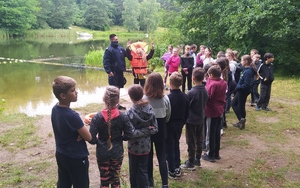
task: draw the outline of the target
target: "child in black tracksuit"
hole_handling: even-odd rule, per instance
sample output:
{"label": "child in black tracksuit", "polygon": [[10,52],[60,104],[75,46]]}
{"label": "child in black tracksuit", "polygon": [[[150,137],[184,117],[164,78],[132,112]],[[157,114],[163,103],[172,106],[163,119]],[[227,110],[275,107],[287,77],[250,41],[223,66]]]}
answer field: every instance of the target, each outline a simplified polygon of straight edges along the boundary
{"label": "child in black tracksuit", "polygon": [[171,107],[171,114],[169,122],[167,124],[167,129],[166,148],[167,158],[169,170],[168,175],[169,178],[174,179],[177,177],[181,176],[180,159],[180,154],[179,141],[182,133],[182,129],[187,120],[189,107],[187,95],[183,92],[180,91],[180,87],[182,83],[182,75],[177,72],[173,72],[170,77],[170,89],[171,87],[170,93],[168,96],[170,101]]}
{"label": "child in black tracksuit", "polygon": [[205,88],[202,83],[205,73],[204,69],[198,67],[193,70],[192,76],[193,82],[195,86],[187,93],[189,102],[189,115],[186,124],[186,140],[188,147],[188,159],[185,163],[181,165],[181,168],[191,170],[195,170],[195,166],[201,166],[200,159],[202,153],[203,133],[203,129],[205,114],[205,106],[208,99],[208,94]]}
{"label": "child in black tracksuit", "polygon": [[261,81],[260,90],[260,96],[257,103],[256,110],[259,111],[261,107],[264,110],[269,111],[268,105],[269,103],[271,91],[271,86],[274,79],[274,66],[272,62],[274,61],[274,55],[271,53],[267,53],[264,55],[265,61],[260,67],[259,66],[258,72],[260,76]]}
{"label": "child in black tracksuit", "polygon": [[181,73],[183,77],[182,88],[182,92],[185,92],[186,86],[186,80],[187,82],[187,88],[189,91],[192,87],[192,73],[194,65],[194,58],[191,54],[190,56],[190,48],[192,48],[188,45],[186,45],[185,48],[185,54],[182,55],[180,61],[181,69]]}

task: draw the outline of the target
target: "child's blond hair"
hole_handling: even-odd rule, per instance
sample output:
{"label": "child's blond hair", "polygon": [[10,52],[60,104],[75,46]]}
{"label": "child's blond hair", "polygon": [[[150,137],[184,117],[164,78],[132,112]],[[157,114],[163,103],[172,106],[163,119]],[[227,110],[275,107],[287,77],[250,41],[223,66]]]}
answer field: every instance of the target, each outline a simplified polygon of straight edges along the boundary
{"label": "child's blond hair", "polygon": [[174,88],[172,89],[179,89],[179,88],[182,84],[183,79],[181,74],[177,72],[173,72],[170,77],[170,82]]}
{"label": "child's blond hair", "polygon": [[111,138],[111,109],[116,108],[117,104],[119,103],[119,99],[120,93],[118,88],[114,86],[107,86],[106,89],[105,94],[104,92],[103,100],[107,108],[108,116],[108,122],[107,120],[108,126],[108,133],[109,139],[108,137],[107,143],[109,146],[109,151],[112,147]]}

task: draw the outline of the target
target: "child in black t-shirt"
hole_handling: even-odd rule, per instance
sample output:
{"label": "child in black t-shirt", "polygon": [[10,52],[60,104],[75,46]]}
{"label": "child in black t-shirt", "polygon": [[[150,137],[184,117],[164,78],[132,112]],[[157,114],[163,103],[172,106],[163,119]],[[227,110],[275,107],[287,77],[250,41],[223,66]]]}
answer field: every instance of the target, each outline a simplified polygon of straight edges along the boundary
{"label": "child in black t-shirt", "polygon": [[58,167],[58,179],[57,186],[58,188],[71,187],[71,186],[76,187],[89,188],[89,173],[88,175],[89,163],[88,156],[89,154],[85,140],[86,141],[91,141],[91,135],[88,130],[85,126],[78,113],[70,109],[70,103],[77,101],[76,81],[70,77],[64,76],[58,76],[54,81],[52,86],[54,94],[59,101],[52,109],[51,118],[52,125],[54,133],[56,145],[56,159]]}

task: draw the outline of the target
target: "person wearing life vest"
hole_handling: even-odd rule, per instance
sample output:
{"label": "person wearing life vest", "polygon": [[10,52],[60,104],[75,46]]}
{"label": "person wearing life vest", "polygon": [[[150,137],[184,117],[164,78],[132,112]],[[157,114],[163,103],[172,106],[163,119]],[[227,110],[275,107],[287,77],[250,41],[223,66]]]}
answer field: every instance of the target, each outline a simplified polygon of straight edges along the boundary
{"label": "person wearing life vest", "polygon": [[145,75],[147,74],[148,60],[151,59],[154,53],[154,44],[152,41],[152,47],[149,54],[146,54],[145,46],[146,48],[147,44],[142,42],[131,43],[130,40],[127,44],[126,52],[126,56],[130,61],[132,67],[132,71],[134,78],[134,84],[139,84],[143,87],[145,83]]}

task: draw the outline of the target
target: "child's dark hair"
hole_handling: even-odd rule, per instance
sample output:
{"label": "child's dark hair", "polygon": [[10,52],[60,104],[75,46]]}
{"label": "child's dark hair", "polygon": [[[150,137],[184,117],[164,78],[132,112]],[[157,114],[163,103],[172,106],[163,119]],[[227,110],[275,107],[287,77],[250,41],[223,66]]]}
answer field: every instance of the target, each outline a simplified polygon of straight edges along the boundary
{"label": "child's dark hair", "polygon": [[207,72],[208,74],[212,74],[213,76],[217,78],[221,77],[221,70],[220,66],[216,65],[214,65],[210,67]]}
{"label": "child's dark hair", "polygon": [[191,47],[191,49],[196,49],[197,47],[197,45],[196,44],[192,44]]}
{"label": "child's dark hair", "polygon": [[177,72],[173,72],[170,77],[170,83],[172,83],[172,86],[176,89],[178,89],[182,84],[183,79],[181,74]]}
{"label": "child's dark hair", "polygon": [[164,86],[162,77],[159,73],[155,72],[152,72],[148,77],[144,86],[144,92],[147,97],[152,98],[156,98],[160,99],[163,98],[164,94]]}
{"label": "child's dark hair", "polygon": [[117,35],[115,34],[110,34],[109,39],[110,37],[110,41],[111,40]]}
{"label": "child's dark hair", "polygon": [[270,58],[274,58],[274,55],[271,53],[265,53],[264,58],[266,60]]}
{"label": "child's dark hair", "polygon": [[130,97],[133,103],[137,105],[141,105],[148,104],[148,101],[142,99],[144,94],[142,86],[138,84],[135,84],[131,86],[128,89],[128,94]]}
{"label": "child's dark hair", "polygon": [[209,47],[206,47],[206,49],[211,53],[209,53],[211,57],[213,56],[212,51],[213,50]]}
{"label": "child's dark hair", "polygon": [[217,59],[224,57],[225,57],[225,53],[223,51],[219,51],[217,54]]}
{"label": "child's dark hair", "polygon": [[238,61],[239,52],[236,50],[231,51],[233,52],[234,56],[234,60],[237,61]]}
{"label": "child's dark hair", "polygon": [[223,77],[223,78],[227,83],[228,81],[228,76],[229,66],[229,62],[227,58],[225,57],[223,57],[218,59],[217,58],[216,63],[220,66],[221,70],[221,73]]}
{"label": "child's dark hair", "polygon": [[109,147],[109,151],[112,147],[111,138],[111,109],[116,108],[117,104],[119,103],[119,99],[120,93],[118,88],[114,86],[107,86],[106,89],[105,94],[104,92],[103,100],[107,107],[108,117],[108,122],[107,120],[108,128],[108,137],[107,143]]}
{"label": "child's dark hair", "polygon": [[254,54],[258,54],[260,52],[256,49],[253,49],[249,52],[253,52]]}
{"label": "child's dark hair", "polygon": [[256,73],[256,79],[260,78],[259,77],[259,73],[258,75],[257,69],[255,65],[252,60],[251,56],[247,54],[248,55],[243,55],[241,59],[243,59],[241,60],[248,62],[245,64],[252,67]]}
{"label": "child's dark hair", "polygon": [[204,69],[200,67],[197,67],[193,70],[192,75],[194,77],[195,81],[201,82],[202,81],[203,81],[205,73],[205,70]]}
{"label": "child's dark hair", "polygon": [[261,57],[261,55],[259,54],[254,54],[253,57],[260,59]]}
{"label": "child's dark hair", "polygon": [[67,76],[59,76],[55,78],[52,85],[53,92],[56,98],[59,100],[61,99],[60,94],[66,94],[70,88],[75,86],[76,85],[76,81],[72,78]]}

